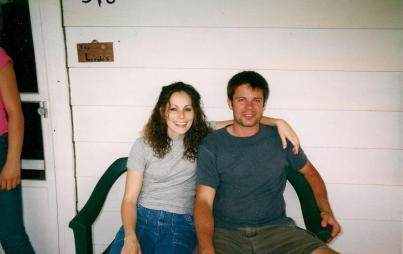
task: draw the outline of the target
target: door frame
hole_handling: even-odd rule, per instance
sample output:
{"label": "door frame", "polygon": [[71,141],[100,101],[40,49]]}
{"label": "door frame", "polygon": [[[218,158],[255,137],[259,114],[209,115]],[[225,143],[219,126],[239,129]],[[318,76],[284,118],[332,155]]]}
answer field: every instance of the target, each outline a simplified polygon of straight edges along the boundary
{"label": "door frame", "polygon": [[65,43],[61,0],[29,0],[29,5],[31,16],[31,24],[34,43],[35,55],[37,69],[38,83],[43,81],[47,89],[47,97],[43,101],[47,101],[48,113],[48,125],[50,129],[51,136],[44,138],[44,146],[50,144],[52,153],[46,161],[53,165],[47,165],[50,171],[45,172],[54,183],[48,182],[49,185],[54,184],[51,189],[55,189],[55,193],[49,193],[49,198],[55,198],[56,202],[57,216],[57,228],[59,247],[59,253],[74,253],[74,238],[72,232],[67,225],[76,213],[76,193],[75,168],[75,161],[73,139],[72,114],[70,104],[70,97]]}

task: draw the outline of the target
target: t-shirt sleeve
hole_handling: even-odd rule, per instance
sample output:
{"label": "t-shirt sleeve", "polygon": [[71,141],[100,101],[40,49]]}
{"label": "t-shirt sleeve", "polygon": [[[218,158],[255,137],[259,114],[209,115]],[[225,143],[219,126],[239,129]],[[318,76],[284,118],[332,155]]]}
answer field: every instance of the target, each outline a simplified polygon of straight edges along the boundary
{"label": "t-shirt sleeve", "polygon": [[4,48],[0,48],[0,69],[4,67],[7,63],[11,61],[11,59],[3,49]]}
{"label": "t-shirt sleeve", "polygon": [[198,154],[197,165],[197,174],[196,183],[202,185],[206,185],[211,187],[215,189],[218,187],[219,183],[219,174],[218,174],[216,162],[214,154],[206,147],[202,145],[199,148]]}
{"label": "t-shirt sleeve", "polygon": [[290,142],[288,142],[287,147],[287,158],[290,165],[292,169],[297,170],[298,170],[302,169],[305,165],[307,163],[308,159],[306,155],[301,147],[299,147],[299,153],[296,155],[295,156],[292,150],[293,146]]}
{"label": "t-shirt sleeve", "polygon": [[144,171],[144,170],[146,166],[146,145],[143,138],[138,138],[134,143],[131,148],[128,159],[127,166],[128,170],[133,170]]}

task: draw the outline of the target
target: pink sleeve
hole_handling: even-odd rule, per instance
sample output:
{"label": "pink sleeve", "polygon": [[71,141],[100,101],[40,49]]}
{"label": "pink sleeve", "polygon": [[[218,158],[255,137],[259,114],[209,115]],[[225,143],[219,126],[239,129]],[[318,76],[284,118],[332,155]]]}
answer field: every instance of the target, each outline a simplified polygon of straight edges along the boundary
{"label": "pink sleeve", "polygon": [[11,59],[7,54],[1,47],[0,49],[0,68],[3,68],[7,63],[11,61]]}

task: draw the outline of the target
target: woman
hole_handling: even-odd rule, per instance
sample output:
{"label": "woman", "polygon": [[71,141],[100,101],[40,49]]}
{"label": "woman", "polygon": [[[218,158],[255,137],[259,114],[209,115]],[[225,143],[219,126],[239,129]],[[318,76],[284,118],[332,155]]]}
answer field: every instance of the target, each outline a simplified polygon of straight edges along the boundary
{"label": "woman", "polygon": [[[131,150],[127,164],[128,170],[126,178],[125,192],[121,208],[121,213],[123,225],[117,234],[111,248],[110,253],[133,253],[137,254],[162,253],[186,254],[192,252],[196,245],[196,238],[192,215],[195,190],[195,162],[198,147],[204,137],[211,131],[201,106],[199,93],[190,85],[179,82],[162,88],[160,95],[149,120],[144,129],[144,136],[136,140]],[[293,133],[288,124],[280,120],[265,118],[264,122],[272,125],[278,123],[289,132]],[[216,128],[222,128],[232,121],[216,122]],[[295,144],[298,148],[298,139]]]}
{"label": "woman", "polygon": [[15,76],[12,64],[11,59],[1,47],[0,50],[0,241],[5,253],[34,253],[23,223],[22,203],[20,179],[21,175],[20,160],[24,131],[22,110]]}

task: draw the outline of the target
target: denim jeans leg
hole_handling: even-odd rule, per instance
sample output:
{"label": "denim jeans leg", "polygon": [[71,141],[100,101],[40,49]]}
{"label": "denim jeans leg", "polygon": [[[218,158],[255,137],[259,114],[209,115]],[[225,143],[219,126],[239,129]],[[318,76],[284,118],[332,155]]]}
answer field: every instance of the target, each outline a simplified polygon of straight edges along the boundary
{"label": "denim jeans leg", "polygon": [[163,226],[164,228],[160,229],[161,234],[158,242],[155,248],[155,254],[191,254],[196,247],[197,241],[192,215],[167,213],[169,217],[172,216],[172,219],[165,219]]}
{"label": "denim jeans leg", "polygon": [[123,226],[121,226],[113,241],[111,248],[109,251],[109,254],[120,254],[124,244],[124,230]]}
{"label": "denim jeans leg", "polygon": [[155,250],[155,246],[159,238],[159,222],[164,213],[163,211],[150,209],[144,207],[139,204],[137,206],[138,216],[136,229],[136,233],[141,246],[142,254],[152,254],[156,253]]}
{"label": "denim jeans leg", "polygon": [[34,252],[25,229],[23,222],[22,206],[21,185],[19,185],[16,189],[9,191],[0,191],[0,241],[3,248],[7,254],[12,253],[25,253],[29,254]]}
{"label": "denim jeans leg", "polygon": [[[148,223],[153,220],[152,215],[149,210],[145,208],[140,205],[137,205],[137,213],[136,232],[136,236],[140,244],[141,250],[143,254],[153,253],[155,239],[154,241],[152,237],[155,228],[152,228],[152,223]],[[124,239],[125,235],[123,225],[121,227],[116,235],[111,247],[109,254],[120,254],[124,244]]]}
{"label": "denim jeans leg", "polygon": [[[4,250],[7,254],[18,253],[30,254],[35,252],[34,251],[25,230],[23,222],[22,197],[21,185],[18,185],[16,189],[9,191],[4,191],[0,190],[0,242]],[[0,172],[4,164],[7,153],[7,135],[0,136]]]}
{"label": "denim jeans leg", "polygon": [[[142,254],[191,254],[196,245],[197,241],[192,216],[172,213],[159,210],[155,210],[142,207],[141,205],[137,204],[137,213],[136,234],[140,244]],[[124,243],[124,231],[122,226],[115,238],[113,244],[109,253],[120,253]]]}

